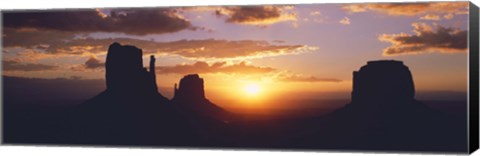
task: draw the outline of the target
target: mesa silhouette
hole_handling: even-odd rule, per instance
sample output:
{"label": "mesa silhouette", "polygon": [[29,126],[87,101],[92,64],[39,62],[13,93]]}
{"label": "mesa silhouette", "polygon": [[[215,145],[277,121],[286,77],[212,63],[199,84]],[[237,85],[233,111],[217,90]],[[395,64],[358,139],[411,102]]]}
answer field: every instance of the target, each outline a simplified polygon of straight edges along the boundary
{"label": "mesa silhouette", "polygon": [[149,70],[143,67],[142,50],[134,46],[126,45],[122,46],[118,43],[114,43],[109,46],[105,65],[107,89],[103,92],[79,106],[73,118],[75,125],[74,130],[77,142],[84,144],[138,145],[162,145],[166,146],[195,145],[209,145],[216,136],[221,136],[223,126],[231,117],[230,113],[212,103],[205,97],[203,80],[197,74],[187,75],[180,80],[179,88],[175,87],[174,99],[169,100],[160,94],[156,83],[155,64],[155,56],[150,56]]}
{"label": "mesa silhouette", "polygon": [[107,88],[104,92],[80,105],[76,110],[73,117],[74,129],[73,129],[75,136],[78,136],[75,141],[84,144],[138,145],[179,145],[186,142],[187,139],[193,141],[187,142],[193,144],[196,139],[186,119],[178,113],[169,100],[160,94],[157,89],[155,70],[155,60],[154,56],[150,56],[150,65],[149,70],[143,67],[142,50],[136,47],[127,45],[123,46],[118,43],[114,43],[109,46],[105,65],[106,73],[106,82]]}
{"label": "mesa silhouette", "polygon": [[[293,117],[289,118],[256,118],[260,116],[234,114],[211,102],[205,95],[204,80],[197,74],[189,74],[180,79],[178,84],[174,85],[174,95],[172,99],[167,99],[158,90],[155,69],[156,58],[151,55],[148,69],[143,66],[143,51],[135,46],[114,43],[109,46],[105,64],[105,72],[106,88],[103,92],[71,109],[54,112],[40,109],[32,109],[28,115],[15,113],[25,110],[16,108],[12,96],[5,96],[5,130],[4,134],[6,143],[39,143],[62,144],[101,145],[211,147],[303,149],[319,149],[408,151],[437,151],[460,152],[466,151],[466,122],[464,118],[458,119],[431,108],[415,99],[415,88],[413,76],[408,67],[400,61],[388,60],[370,61],[358,71],[353,71],[353,83],[350,103],[326,115]],[[15,85],[15,79],[6,77],[4,85]]]}
{"label": "mesa silhouette", "polygon": [[415,89],[412,75],[408,67],[404,65],[402,61],[388,60],[380,60],[378,61],[370,61],[358,71],[353,71],[353,90],[351,94],[351,102],[344,107],[337,110],[328,116],[326,121],[321,124],[323,127],[320,133],[319,130],[307,138],[301,138],[307,140],[305,146],[310,148],[312,144],[322,145],[322,147],[335,149],[339,147],[355,150],[390,150],[403,151],[407,150],[424,151],[466,151],[466,125],[461,120],[455,119],[431,108],[420,102],[415,99]]}

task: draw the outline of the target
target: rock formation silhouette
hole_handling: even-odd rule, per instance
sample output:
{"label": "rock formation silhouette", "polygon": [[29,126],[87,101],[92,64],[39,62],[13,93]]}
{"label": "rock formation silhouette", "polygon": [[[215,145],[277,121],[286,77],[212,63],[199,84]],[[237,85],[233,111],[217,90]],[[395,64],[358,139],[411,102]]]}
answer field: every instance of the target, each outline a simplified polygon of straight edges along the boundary
{"label": "rock formation silhouette", "polygon": [[127,45],[123,46],[118,43],[114,43],[109,46],[105,65],[106,73],[106,77],[107,91],[109,92],[121,94],[127,93],[132,94],[149,94],[158,93],[157,88],[155,70],[155,60],[154,55],[150,57],[150,69],[148,72],[143,66],[142,50],[136,47]]}
{"label": "rock formation silhouette", "polygon": [[[373,103],[393,101],[408,102],[414,100],[415,90],[412,76],[410,70],[400,61],[393,61],[395,60],[388,61],[383,60],[379,61],[370,61],[358,71],[353,71],[353,81],[352,102],[357,103]],[[362,107],[368,107],[367,105]]]}
{"label": "rock formation silhouette", "polygon": [[370,61],[358,71],[353,72],[352,102],[347,105],[346,109],[351,109],[357,111],[369,112],[370,115],[387,115],[385,116],[394,115],[404,116],[401,114],[413,111],[427,111],[431,110],[425,105],[415,100],[415,90],[412,75],[408,67],[404,65],[402,61],[388,60],[381,60],[379,61]]}
{"label": "rock formation silhouette", "polygon": [[332,148],[337,148],[341,147],[356,150],[412,150],[438,150],[438,147],[445,147],[440,150],[451,151],[459,151],[464,150],[466,141],[462,135],[466,134],[466,129],[462,129],[463,123],[437,111],[416,100],[413,79],[409,68],[400,61],[390,60],[382,60],[378,61],[370,61],[358,71],[353,71],[353,89],[351,102],[344,107],[337,110],[328,117],[326,124],[323,124],[325,131],[316,133],[323,133],[329,135],[320,135],[315,139],[322,139],[321,143],[323,147]]}
{"label": "rock formation silhouette", "polygon": [[175,83],[174,91],[174,95],[173,100],[186,99],[193,99],[196,101],[202,101],[206,100],[205,96],[204,87],[204,82],[202,78],[200,78],[198,74],[191,74],[185,76],[180,80],[179,84],[180,84],[178,89],[176,84]]}
{"label": "rock formation silhouette", "polygon": [[[229,112],[210,101],[205,92],[204,80],[197,74],[186,75],[174,87],[174,96],[170,101],[159,93],[156,82],[155,65],[156,61],[154,56],[150,56],[149,69],[143,67],[143,52],[138,47],[114,43],[109,46],[105,65],[106,89],[98,95],[73,108],[60,108],[48,110],[41,104],[34,103],[38,108],[19,107],[17,101],[10,96],[5,97],[6,113],[5,127],[11,127],[4,133],[9,135],[6,140],[10,143],[35,143],[103,145],[153,146],[167,146],[257,148],[289,148],[351,150],[420,151],[442,151],[453,152],[466,151],[467,128],[465,118],[453,118],[427,106],[415,98],[415,86],[412,74],[407,66],[400,61],[390,60],[370,61],[358,71],[354,71],[351,98],[351,102],[327,115],[310,116],[293,114],[269,115],[235,114]],[[29,82],[24,80],[16,83],[13,78],[4,78],[11,89],[19,86],[15,84]],[[305,104],[300,102],[291,104]],[[17,112],[23,112],[20,116]]]}
{"label": "rock formation silhouette", "polygon": [[205,96],[204,86],[204,82],[202,78],[197,74],[190,74],[185,76],[180,80],[178,89],[175,83],[174,90],[174,96],[172,100],[173,105],[182,112],[185,118],[189,119],[189,123],[195,127],[195,131],[204,138],[201,139],[204,140],[204,144],[212,144],[221,145],[220,140],[225,140],[225,137],[228,126],[227,124],[232,121],[232,114],[222,108],[211,102]]}
{"label": "rock formation silhouette", "polygon": [[400,112],[404,109],[407,111],[416,110],[431,110],[424,105],[415,100],[415,89],[412,75],[408,67],[404,65],[402,61],[388,60],[380,60],[378,61],[370,61],[358,71],[353,71],[353,78],[351,98],[351,103],[347,105],[348,109],[369,112],[369,114],[374,113],[378,113],[386,115],[391,115]]}
{"label": "rock formation silhouette", "polygon": [[198,74],[192,74],[184,76],[179,83],[179,88],[175,83],[174,92],[174,96],[172,102],[177,106],[190,111],[194,111],[196,114],[207,117],[219,119],[226,121],[229,120],[229,113],[222,108],[211,102],[205,97],[204,82],[202,78],[200,78]]}
{"label": "rock formation silhouette", "polygon": [[155,60],[154,56],[150,56],[150,66],[148,71],[143,67],[142,56],[142,50],[136,47],[127,45],[123,46],[118,43],[114,43],[109,46],[105,65],[106,69],[106,80],[107,88],[104,92],[80,105],[74,115],[76,131],[75,132],[78,137],[78,142],[88,144],[92,143],[99,144],[122,145],[182,145],[186,143],[193,143],[196,139],[192,132],[188,130],[189,126],[185,119],[181,117],[175,108],[171,105],[170,101],[160,94],[157,90],[155,70]]}

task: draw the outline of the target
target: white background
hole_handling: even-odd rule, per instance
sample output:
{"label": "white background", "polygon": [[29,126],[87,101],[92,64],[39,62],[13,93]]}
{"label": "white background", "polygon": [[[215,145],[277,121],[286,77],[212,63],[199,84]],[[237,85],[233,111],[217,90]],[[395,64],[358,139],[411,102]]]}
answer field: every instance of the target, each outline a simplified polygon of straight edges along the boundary
{"label": "white background", "polygon": [[[191,155],[200,156],[205,155],[212,156],[223,155],[242,156],[246,155],[251,156],[275,155],[284,156],[288,155],[303,156],[323,155],[332,156],[337,156],[356,155],[360,156],[369,155],[434,155],[432,154],[419,154],[405,153],[401,154],[393,153],[370,153],[352,151],[348,152],[330,151],[307,152],[279,151],[259,151],[251,150],[201,149],[175,149],[129,148],[76,147],[54,146],[20,146],[2,145],[0,148],[0,153],[2,156],[9,155],[19,155],[52,156],[59,155],[77,156],[100,155],[113,155],[117,156],[136,155],[140,156],[159,155]],[[315,0],[295,0],[294,2],[287,0],[231,0],[219,2],[214,0],[163,0],[135,0],[133,1],[121,0],[48,0],[0,0],[0,10],[7,10],[43,9],[62,8],[90,8],[113,7],[125,7],[180,6],[205,5],[234,5],[257,4],[296,4],[301,3],[305,4],[314,3],[337,3],[360,2],[398,2],[400,1],[382,0]],[[471,0],[478,6],[480,0]],[[401,2],[411,2],[415,0],[403,0]],[[478,151],[474,155],[480,155]]]}

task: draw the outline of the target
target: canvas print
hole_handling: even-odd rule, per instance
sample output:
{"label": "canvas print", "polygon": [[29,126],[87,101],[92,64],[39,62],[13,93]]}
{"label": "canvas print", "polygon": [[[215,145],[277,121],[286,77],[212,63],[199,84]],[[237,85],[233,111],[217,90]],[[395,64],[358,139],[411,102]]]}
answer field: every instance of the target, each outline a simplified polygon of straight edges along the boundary
{"label": "canvas print", "polygon": [[401,151],[466,153],[468,149],[467,123],[469,2],[371,3],[268,5],[120,8],[29,10],[2,11],[2,88],[3,140],[4,144],[39,145],[202,148],[226,148],[296,150]]}

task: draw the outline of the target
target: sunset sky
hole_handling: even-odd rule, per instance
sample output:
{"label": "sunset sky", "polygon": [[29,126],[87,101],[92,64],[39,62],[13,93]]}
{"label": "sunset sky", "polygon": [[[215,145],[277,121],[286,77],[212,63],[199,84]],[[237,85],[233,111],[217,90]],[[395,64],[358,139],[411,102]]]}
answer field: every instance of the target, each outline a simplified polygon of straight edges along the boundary
{"label": "sunset sky", "polygon": [[11,11],[3,12],[3,31],[2,35],[3,49],[3,75],[19,77],[84,79],[104,79],[104,64],[107,48],[112,42],[134,45],[144,50],[144,66],[148,66],[149,55],[155,55],[157,59],[157,80],[161,93],[170,98],[174,86],[185,74],[198,73],[204,79],[207,98],[212,100],[241,99],[248,102],[275,99],[291,93],[302,98],[324,98],[338,92],[344,98],[348,98],[352,83],[352,72],[357,70],[369,60],[390,59],[403,61],[412,71],[417,91],[449,91],[466,92],[467,84],[468,2],[433,2],[429,3],[315,4],[260,6],[225,6],[125,9],[118,8],[112,9],[107,8],[84,10],[56,10],[23,12]]}

